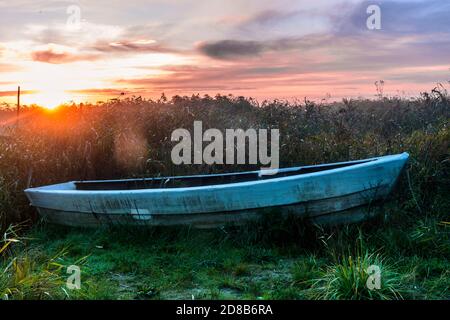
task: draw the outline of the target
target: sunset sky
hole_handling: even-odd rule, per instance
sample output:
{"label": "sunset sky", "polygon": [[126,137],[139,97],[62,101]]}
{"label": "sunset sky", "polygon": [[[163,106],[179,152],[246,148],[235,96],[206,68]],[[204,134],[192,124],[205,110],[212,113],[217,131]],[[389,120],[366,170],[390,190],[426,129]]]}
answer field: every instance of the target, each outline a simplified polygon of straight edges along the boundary
{"label": "sunset sky", "polygon": [[[343,97],[373,97],[375,93],[374,81],[385,80],[385,93],[408,97],[433,88],[437,82],[446,83],[450,80],[450,0],[349,1],[327,0],[266,1],[262,0],[204,1],[199,0],[131,1],[71,1],[15,0],[0,2],[0,101],[14,102],[17,85],[22,86],[24,103],[35,103],[51,106],[71,100],[76,102],[104,100],[117,97],[123,92],[128,96],[159,97],[163,91],[168,97],[175,94],[188,95],[195,93],[215,95],[217,93],[250,96],[260,99],[282,98],[339,99]],[[369,30],[366,25],[368,5],[376,3],[381,7],[381,30]],[[76,8],[80,9],[80,23],[73,19]]]}

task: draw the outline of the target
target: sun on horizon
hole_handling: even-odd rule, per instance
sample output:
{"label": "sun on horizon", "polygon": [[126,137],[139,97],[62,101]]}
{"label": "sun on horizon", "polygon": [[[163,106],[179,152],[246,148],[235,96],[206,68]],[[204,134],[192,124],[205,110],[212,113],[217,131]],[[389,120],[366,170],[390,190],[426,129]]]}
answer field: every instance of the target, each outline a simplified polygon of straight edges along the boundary
{"label": "sun on horizon", "polygon": [[73,97],[68,93],[64,91],[42,91],[24,96],[23,100],[23,104],[28,105],[34,104],[49,110],[55,109],[59,106],[69,102],[73,101]]}

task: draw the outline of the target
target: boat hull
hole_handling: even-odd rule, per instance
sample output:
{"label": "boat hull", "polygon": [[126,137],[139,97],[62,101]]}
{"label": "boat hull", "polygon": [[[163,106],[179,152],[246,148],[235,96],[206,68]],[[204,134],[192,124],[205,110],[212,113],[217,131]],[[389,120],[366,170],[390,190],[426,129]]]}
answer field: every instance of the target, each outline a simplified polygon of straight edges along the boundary
{"label": "boat hull", "polygon": [[183,188],[127,190],[75,190],[73,182],[45,187],[29,189],[25,191],[32,205],[36,207],[43,218],[52,223],[74,226],[91,227],[103,224],[143,225],[192,225],[200,227],[211,227],[228,223],[237,224],[260,217],[268,212],[274,212],[308,218],[317,223],[324,224],[349,223],[363,220],[373,216],[375,211],[370,209],[372,204],[381,202],[388,196],[408,158],[408,153],[378,158],[366,162],[335,169],[263,180],[217,185]]}

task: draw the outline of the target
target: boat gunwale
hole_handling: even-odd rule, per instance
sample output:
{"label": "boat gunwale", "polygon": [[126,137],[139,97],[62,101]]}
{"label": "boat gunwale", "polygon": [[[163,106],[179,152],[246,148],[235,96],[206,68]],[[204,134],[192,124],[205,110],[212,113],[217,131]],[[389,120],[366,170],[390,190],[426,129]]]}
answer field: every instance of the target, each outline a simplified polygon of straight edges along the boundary
{"label": "boat gunwale", "polygon": [[[139,179],[126,179],[73,181],[26,189],[23,191],[28,194],[50,194],[73,195],[111,195],[134,194],[157,193],[176,193],[190,191],[201,191],[233,188],[238,187],[251,186],[263,184],[285,182],[300,179],[304,179],[336,173],[353,170],[399,160],[408,160],[409,156],[408,151],[403,153],[364,159],[341,162],[304,166],[279,169],[279,172],[297,170],[304,168],[319,167],[346,164],[351,164],[348,166],[314,172],[299,174],[268,179],[237,182],[199,186],[172,188],[157,188],[135,189],[107,190],[88,190],[66,189],[55,189],[51,187],[60,186],[70,186],[74,185],[78,182],[113,182],[141,180]],[[206,175],[174,176],[175,177],[156,177],[161,179],[198,177],[217,176],[243,174],[261,174],[265,170],[250,171],[233,173]],[[154,179],[152,178],[143,178],[146,179]]]}

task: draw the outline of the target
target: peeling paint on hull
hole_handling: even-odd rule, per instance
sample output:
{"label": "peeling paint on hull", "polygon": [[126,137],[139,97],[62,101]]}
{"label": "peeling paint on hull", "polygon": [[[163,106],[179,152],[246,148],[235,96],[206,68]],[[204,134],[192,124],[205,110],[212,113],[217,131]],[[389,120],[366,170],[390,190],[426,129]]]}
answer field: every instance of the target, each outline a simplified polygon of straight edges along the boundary
{"label": "peeling paint on hull", "polygon": [[70,182],[25,190],[31,204],[36,207],[42,216],[49,222],[73,226],[97,226],[101,224],[164,225],[186,224],[200,226],[214,226],[229,223],[237,223],[258,217],[275,207],[280,213],[293,214],[307,218],[319,223],[338,222],[353,222],[362,220],[374,214],[363,208],[369,204],[384,200],[391,190],[409,157],[407,153],[402,154],[375,158],[335,169],[273,178],[269,179],[213,185],[175,188],[162,188],[127,190],[77,190],[75,182]]}

